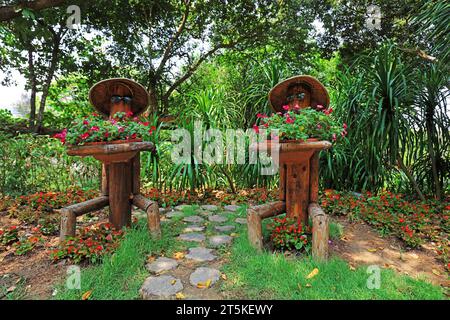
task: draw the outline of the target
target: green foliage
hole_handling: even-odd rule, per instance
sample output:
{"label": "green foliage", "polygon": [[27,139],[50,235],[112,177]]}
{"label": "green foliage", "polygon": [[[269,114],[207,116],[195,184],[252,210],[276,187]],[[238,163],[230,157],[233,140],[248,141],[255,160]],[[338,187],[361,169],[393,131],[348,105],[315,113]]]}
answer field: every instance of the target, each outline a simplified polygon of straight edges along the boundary
{"label": "green foliage", "polygon": [[311,248],[311,238],[310,233],[308,229],[303,227],[300,219],[297,220],[285,217],[281,218],[274,218],[271,227],[271,234],[270,238],[273,244],[276,249],[285,250],[293,250],[309,252]]}
{"label": "green foliage", "polygon": [[[275,254],[268,252],[259,253],[250,245],[245,237],[240,237],[235,240],[228,264],[224,266],[223,271],[227,276],[227,280],[221,288],[234,297],[241,299],[279,299],[288,300],[323,299],[356,300],[421,299],[445,299],[441,288],[433,285],[423,280],[416,280],[406,276],[397,274],[392,270],[380,269],[381,284],[379,289],[369,289],[367,285],[368,278],[372,275],[366,267],[362,266],[350,271],[348,263],[335,257],[324,263],[319,263],[307,258],[287,258],[282,254]],[[319,273],[311,279],[306,278],[314,268],[318,268]]]}
{"label": "green foliage", "polygon": [[21,134],[15,137],[0,132],[0,193],[17,195],[33,193],[40,191],[65,190],[73,186],[86,187],[92,187],[97,185],[100,168],[98,162],[93,159],[72,157],[67,156],[65,147],[55,140],[44,136],[36,136],[29,134]]}

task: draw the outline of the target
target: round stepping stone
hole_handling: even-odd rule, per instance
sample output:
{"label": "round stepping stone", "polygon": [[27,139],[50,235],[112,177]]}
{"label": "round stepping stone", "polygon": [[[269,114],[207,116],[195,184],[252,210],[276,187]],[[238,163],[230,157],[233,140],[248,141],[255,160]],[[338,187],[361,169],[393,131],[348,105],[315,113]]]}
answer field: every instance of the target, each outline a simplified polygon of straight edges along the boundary
{"label": "round stepping stone", "polygon": [[[220,271],[216,269],[204,267],[198,267],[190,276],[190,282],[193,286],[197,287],[197,285],[204,285],[209,281],[210,281],[210,285],[208,286],[211,286],[219,280],[220,276]],[[205,288],[207,287],[202,287]]]}
{"label": "round stepping stone", "polygon": [[179,205],[175,207],[175,210],[181,211],[186,208],[191,207],[188,205]]}
{"label": "round stepping stone", "polygon": [[236,223],[243,224],[247,224],[247,219],[243,218],[236,218],[235,221]]}
{"label": "round stepping stone", "polygon": [[170,207],[166,208],[164,208],[160,207],[159,209],[159,213],[162,214],[163,214],[171,210],[171,209]]}
{"label": "round stepping stone", "polygon": [[140,290],[140,294],[142,295],[143,299],[150,299],[154,296],[167,298],[183,290],[183,285],[181,280],[169,275],[162,275],[154,277],[152,276],[147,278],[144,283]]}
{"label": "round stepping stone", "polygon": [[205,210],[212,211],[214,211],[218,209],[219,208],[215,205],[202,205],[201,208]]}
{"label": "round stepping stone", "polygon": [[205,230],[205,227],[203,226],[193,225],[191,225],[187,227],[183,230],[184,233],[195,232],[201,232]]}
{"label": "round stepping stone", "polygon": [[235,230],[235,226],[233,225],[226,225],[222,226],[215,226],[215,230],[221,232],[229,232]]}
{"label": "round stepping stone", "polygon": [[189,252],[186,256],[186,258],[194,260],[201,262],[207,261],[211,261],[217,258],[216,256],[211,253],[214,250],[202,247],[194,247],[196,248],[191,248],[190,247]]}
{"label": "round stepping stone", "polygon": [[204,211],[199,211],[198,214],[203,215],[201,216],[207,217],[213,213],[211,211],[207,211],[203,210]]}
{"label": "round stepping stone", "polygon": [[205,235],[198,233],[185,233],[187,234],[182,234],[177,238],[180,240],[186,241],[201,242],[205,240]]}
{"label": "round stepping stone", "polygon": [[228,211],[235,212],[240,208],[240,206],[234,205],[228,205],[224,206],[224,209]]}
{"label": "round stepping stone", "polygon": [[204,222],[204,219],[198,216],[194,215],[193,216],[189,216],[184,218],[183,221],[187,222],[196,223],[200,223]]}
{"label": "round stepping stone", "polygon": [[162,272],[163,271],[167,271],[175,268],[178,266],[178,262],[175,260],[170,258],[164,257],[160,257],[153,262],[146,265],[147,270],[151,272],[158,273]]}
{"label": "round stepping stone", "polygon": [[183,212],[179,211],[172,211],[168,213],[167,212],[166,217],[171,218],[176,217],[180,217],[184,215]]}
{"label": "round stepping stone", "polygon": [[225,222],[229,219],[228,218],[220,215],[213,215],[208,217],[208,220],[212,222],[216,222],[220,223]]}
{"label": "round stepping stone", "polygon": [[225,235],[217,235],[209,238],[209,242],[211,246],[216,247],[218,247],[224,245],[230,244],[233,238],[231,236]]}

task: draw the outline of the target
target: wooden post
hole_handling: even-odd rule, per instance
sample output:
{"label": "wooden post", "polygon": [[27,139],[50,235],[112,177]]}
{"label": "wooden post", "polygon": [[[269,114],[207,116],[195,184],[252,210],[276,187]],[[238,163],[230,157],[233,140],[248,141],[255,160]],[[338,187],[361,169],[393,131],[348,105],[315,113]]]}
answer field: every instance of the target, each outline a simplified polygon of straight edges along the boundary
{"label": "wooden post", "polygon": [[287,169],[285,164],[281,163],[280,162],[279,175],[280,173],[279,188],[279,200],[282,201],[286,201],[286,171]]}
{"label": "wooden post", "polygon": [[312,236],[312,254],[313,258],[318,260],[323,261],[328,259],[328,250],[329,246],[328,242],[329,238],[329,217],[327,216],[319,205],[315,203],[311,203],[308,209],[313,224],[312,229],[313,229]]}
{"label": "wooden post", "polygon": [[154,201],[148,199],[139,194],[138,195],[134,195],[133,200],[133,205],[141,209],[147,213],[148,228],[152,236],[159,238],[161,235],[159,208],[158,203]]}
{"label": "wooden post", "polygon": [[107,164],[103,163],[102,164],[102,168],[101,187],[101,194],[107,196],[109,193],[109,187],[108,183],[109,175],[109,167]]}
{"label": "wooden post", "polygon": [[68,237],[74,237],[76,232],[76,215],[72,210],[65,208],[64,208],[59,211],[61,214],[60,241],[62,242]]}
{"label": "wooden post", "polygon": [[131,171],[130,162],[120,162],[118,163],[111,163],[109,166],[109,188],[110,198],[109,202],[110,206],[110,214],[109,218],[111,223],[116,229],[120,229],[124,226],[131,226],[131,204],[130,197],[132,194],[132,181],[130,173]]}
{"label": "wooden post", "polygon": [[309,201],[309,163],[307,160],[299,164],[287,164],[286,191],[286,209],[288,217],[296,219],[300,218],[304,227],[308,221],[308,210],[307,212]]}
{"label": "wooden post", "polygon": [[140,193],[140,154],[138,153],[132,160],[132,189],[133,187],[132,193],[135,194],[135,195]]}
{"label": "wooden post", "polygon": [[63,241],[66,237],[71,236],[71,237],[75,236],[76,228],[76,217],[91,212],[99,210],[103,208],[109,204],[109,198],[106,196],[102,196],[80,203],[65,207],[59,210],[54,210],[61,214],[60,240]]}
{"label": "wooden post", "polygon": [[286,206],[285,202],[281,201],[270,203],[258,206],[254,206],[249,208],[247,212],[248,239],[251,245],[259,251],[262,251],[263,247],[262,219],[281,214],[286,211]]}
{"label": "wooden post", "polygon": [[310,195],[309,202],[318,202],[319,179],[319,157],[320,151],[316,151],[313,155],[310,160]]}

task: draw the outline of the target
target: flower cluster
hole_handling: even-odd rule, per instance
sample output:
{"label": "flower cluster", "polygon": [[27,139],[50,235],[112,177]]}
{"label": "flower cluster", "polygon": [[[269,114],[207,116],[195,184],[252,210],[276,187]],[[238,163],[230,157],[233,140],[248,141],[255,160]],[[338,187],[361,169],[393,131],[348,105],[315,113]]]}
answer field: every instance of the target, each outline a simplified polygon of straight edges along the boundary
{"label": "flower cluster", "polygon": [[310,252],[311,242],[308,236],[310,232],[303,227],[300,219],[297,220],[285,217],[283,218],[274,218],[273,223],[271,226],[271,239],[275,248],[282,250],[296,250]]}
{"label": "flower cluster", "polygon": [[76,237],[71,237],[61,242],[58,248],[51,251],[51,259],[55,261],[68,258],[77,264],[83,261],[87,261],[91,263],[99,263],[105,255],[113,252],[118,246],[120,241],[123,237],[124,233],[120,230],[114,230],[109,223],[100,223],[80,230],[80,234]]}
{"label": "flower cluster", "polygon": [[326,109],[322,106],[319,106],[315,109],[309,107],[304,109],[296,109],[292,110],[287,105],[283,107],[285,113],[278,112],[271,115],[270,117],[264,114],[257,114],[257,123],[253,127],[254,131],[258,134],[261,127],[269,131],[278,130],[279,135],[270,137],[273,139],[288,140],[305,140],[309,138],[317,138],[320,140],[330,140],[334,142],[340,138],[344,138],[347,134],[347,124],[339,125],[331,115],[332,108]]}
{"label": "flower cluster", "polygon": [[410,247],[416,247],[428,240],[447,243],[449,241],[441,238],[441,234],[447,234],[450,227],[449,217],[450,211],[442,210],[440,204],[429,201],[425,202],[415,201],[407,201],[400,195],[386,191],[376,196],[370,192],[366,192],[360,195],[341,193],[331,190],[325,190],[321,203],[322,207],[330,214],[343,214],[348,215],[352,218],[360,218],[373,226],[382,233],[394,235],[400,238]]}
{"label": "flower cluster", "polygon": [[134,117],[132,111],[128,112],[116,112],[113,118],[107,120],[95,113],[78,121],[73,121],[71,128],[66,128],[61,132],[53,136],[58,139],[64,144],[73,146],[76,145],[82,145],[91,142],[104,142],[122,140],[132,140],[137,139],[148,140],[150,136],[156,131],[156,127],[150,124],[150,122],[146,119]]}

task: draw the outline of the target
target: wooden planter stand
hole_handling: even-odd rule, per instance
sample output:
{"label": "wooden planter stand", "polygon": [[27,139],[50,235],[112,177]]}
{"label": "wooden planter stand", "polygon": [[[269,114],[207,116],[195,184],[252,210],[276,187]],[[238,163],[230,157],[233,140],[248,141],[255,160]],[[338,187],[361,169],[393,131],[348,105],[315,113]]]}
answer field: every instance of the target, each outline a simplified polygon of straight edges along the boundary
{"label": "wooden planter stand", "polygon": [[[318,204],[319,162],[319,155],[320,151],[331,147],[331,143],[327,141],[308,141],[306,142],[288,142],[279,144],[279,160],[280,186],[279,201],[257,206],[250,207],[247,212],[248,230],[248,237],[251,244],[259,250],[263,250],[262,220],[266,218],[286,213],[287,217],[296,219],[300,218],[304,227],[312,219],[312,253],[314,258],[321,260],[327,259],[328,255],[328,217]],[[270,150],[270,140],[267,145],[263,144],[258,144],[258,150]]]}
{"label": "wooden planter stand", "polygon": [[140,194],[140,157],[139,152],[146,150],[153,150],[154,146],[149,142],[125,142],[121,143],[112,143],[88,145],[76,147],[72,147],[68,149],[68,154],[74,156],[92,156],[102,162],[102,171],[101,194],[99,197],[63,208],[59,210],[62,215],[61,219],[60,240],[64,240],[68,236],[75,237],[76,225],[76,217],[101,209],[109,205],[110,209],[109,221],[115,228],[120,229],[125,226],[131,226],[131,208],[133,204],[147,213],[148,224],[150,232],[154,236],[159,237],[161,233],[160,227],[159,210],[158,203],[147,199]]}

